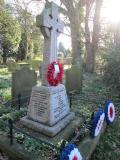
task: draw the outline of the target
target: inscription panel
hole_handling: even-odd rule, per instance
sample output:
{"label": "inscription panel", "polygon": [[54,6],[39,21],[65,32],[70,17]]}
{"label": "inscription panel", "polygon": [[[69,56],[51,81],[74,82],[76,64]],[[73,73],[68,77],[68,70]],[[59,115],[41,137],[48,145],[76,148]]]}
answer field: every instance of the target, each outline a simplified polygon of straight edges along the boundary
{"label": "inscription panel", "polygon": [[55,123],[57,122],[64,117],[70,112],[70,110],[67,97],[65,90],[63,90],[59,92],[53,95],[52,94],[51,101],[52,111],[51,115],[52,113],[51,120],[52,121]]}
{"label": "inscription panel", "polygon": [[34,90],[33,90],[30,102],[29,109],[30,107],[30,112],[29,114],[30,118],[31,118],[38,121],[42,122],[46,122],[48,119],[49,109],[48,104],[49,106],[49,94],[46,94],[40,91],[41,92]]}
{"label": "inscription panel", "polygon": [[45,88],[41,90],[37,89],[33,89],[32,92],[30,101],[29,110],[29,115],[28,113],[29,118],[30,118],[36,121],[47,124],[51,126],[52,126],[67,115],[68,113],[69,115],[70,110],[67,97],[65,88],[61,87],[57,87],[57,92],[53,89],[54,90],[49,90],[49,88],[47,92],[46,88]]}

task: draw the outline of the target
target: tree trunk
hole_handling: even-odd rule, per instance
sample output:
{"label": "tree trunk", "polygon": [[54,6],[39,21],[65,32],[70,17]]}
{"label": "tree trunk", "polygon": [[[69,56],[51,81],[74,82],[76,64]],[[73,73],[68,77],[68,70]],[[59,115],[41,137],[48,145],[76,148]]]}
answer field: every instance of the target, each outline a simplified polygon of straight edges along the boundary
{"label": "tree trunk", "polygon": [[94,68],[93,65],[93,56],[91,50],[91,42],[90,38],[89,23],[89,19],[90,9],[90,5],[88,2],[86,5],[86,10],[85,25],[85,34],[86,44],[85,42],[86,48],[86,71],[88,72],[92,72]]}
{"label": "tree trunk", "polygon": [[79,64],[81,60],[81,45],[80,38],[79,34],[80,36],[79,29],[79,28],[76,22],[77,22],[76,19],[76,17],[72,17],[74,18],[70,19],[71,33],[71,37],[72,51],[72,59],[73,57],[72,64],[75,65],[79,65]]}
{"label": "tree trunk", "polygon": [[3,57],[3,64],[6,64],[7,60],[7,56],[5,54]]}
{"label": "tree trunk", "polygon": [[81,33],[80,29],[81,25],[81,21],[80,14],[81,8],[79,7],[81,7],[78,3],[75,7],[74,4],[73,0],[61,0],[61,2],[65,5],[67,9],[66,12],[70,22],[71,36],[72,52],[72,59],[73,57],[72,64],[75,65],[73,64],[78,65],[82,65],[80,64],[81,62],[81,45],[82,47],[81,42]]}
{"label": "tree trunk", "polygon": [[[86,15],[85,24],[86,40],[86,71],[89,72],[93,73],[95,68],[95,55],[98,48],[99,37],[100,25],[100,14],[102,2],[102,0],[96,0],[95,12],[93,22],[93,30],[92,37],[90,34],[88,23],[89,23],[89,12],[90,14],[89,4],[86,5]],[[90,35],[92,38],[92,42],[90,39]]]}

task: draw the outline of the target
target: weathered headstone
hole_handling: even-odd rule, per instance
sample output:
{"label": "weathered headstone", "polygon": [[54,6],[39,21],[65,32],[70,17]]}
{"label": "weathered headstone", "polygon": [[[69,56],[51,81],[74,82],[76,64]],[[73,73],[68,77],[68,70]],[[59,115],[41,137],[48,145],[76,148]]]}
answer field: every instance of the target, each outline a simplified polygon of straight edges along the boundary
{"label": "weathered headstone", "polygon": [[[29,63],[28,63],[19,63],[20,68],[28,67],[29,69],[30,65]],[[33,68],[33,70],[34,70],[34,69]]]}
{"label": "weathered headstone", "polygon": [[51,1],[49,8],[45,8],[41,15],[37,16],[36,21],[37,19],[37,26],[41,28],[42,33],[44,37],[44,51],[43,56],[42,77],[42,86],[37,86],[33,87],[30,101],[28,115],[27,117],[22,119],[21,121],[23,121],[24,125],[28,126],[47,135],[51,136],[51,137],[55,135],[65,127],[74,117],[74,113],[71,113],[70,110],[66,92],[64,85],[60,84],[57,86],[50,86],[47,80],[47,69],[49,64],[57,59],[57,37],[60,32],[62,32],[63,28],[63,23],[59,20],[58,15],[58,8],[56,4],[52,2]]}
{"label": "weathered headstone", "polygon": [[39,68],[39,77],[41,80],[42,76],[42,66],[43,64],[41,60]]}
{"label": "weathered headstone", "polygon": [[73,65],[71,68],[66,70],[65,83],[67,91],[67,92],[74,91],[81,91],[82,89],[82,67],[80,67]]}
{"label": "weathered headstone", "polygon": [[2,55],[3,51],[2,44],[2,35],[0,33],[0,64],[2,64]]}
{"label": "weathered headstone", "polygon": [[24,67],[20,70],[16,70],[12,75],[12,99],[17,99],[19,94],[20,95],[23,97],[29,96],[27,97],[29,97],[31,93],[32,87],[36,85],[37,81],[37,73],[36,75],[35,71],[31,70],[27,67]]}
{"label": "weathered headstone", "polygon": [[2,35],[0,33],[0,53],[4,52],[3,51],[2,46]]}
{"label": "weathered headstone", "polygon": [[7,61],[7,65],[8,71],[13,73],[14,72],[18,70],[20,70],[20,65],[17,63],[16,63],[14,59],[8,59]]}

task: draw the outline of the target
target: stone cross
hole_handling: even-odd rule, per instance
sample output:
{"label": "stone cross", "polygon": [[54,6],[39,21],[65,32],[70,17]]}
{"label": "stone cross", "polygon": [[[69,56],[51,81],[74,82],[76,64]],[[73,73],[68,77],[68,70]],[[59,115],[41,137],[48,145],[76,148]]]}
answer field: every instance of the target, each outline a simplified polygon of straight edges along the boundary
{"label": "stone cross", "polygon": [[49,64],[57,59],[57,37],[59,33],[62,33],[63,29],[63,22],[61,21],[60,20],[58,16],[58,7],[55,3],[51,2],[47,9],[46,7],[40,16],[39,14],[36,18],[36,21],[38,28],[39,26],[44,37],[44,50],[43,57],[42,80],[42,85],[49,86],[49,85],[46,78],[47,76],[47,69]]}

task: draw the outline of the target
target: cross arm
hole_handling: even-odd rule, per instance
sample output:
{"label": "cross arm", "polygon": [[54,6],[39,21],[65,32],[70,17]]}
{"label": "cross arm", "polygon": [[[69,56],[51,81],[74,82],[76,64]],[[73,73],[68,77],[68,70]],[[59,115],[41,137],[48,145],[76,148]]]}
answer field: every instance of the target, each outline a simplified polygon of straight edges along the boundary
{"label": "cross arm", "polygon": [[64,23],[63,21],[60,21],[59,17],[58,19],[58,23],[57,27],[58,29],[56,30],[60,33],[63,33]]}
{"label": "cross arm", "polygon": [[49,28],[51,27],[50,20],[50,15],[49,17],[50,13],[49,15],[49,10],[44,10],[46,11],[43,11],[41,15],[37,15],[36,18],[36,23],[37,27],[44,27],[42,26]]}

